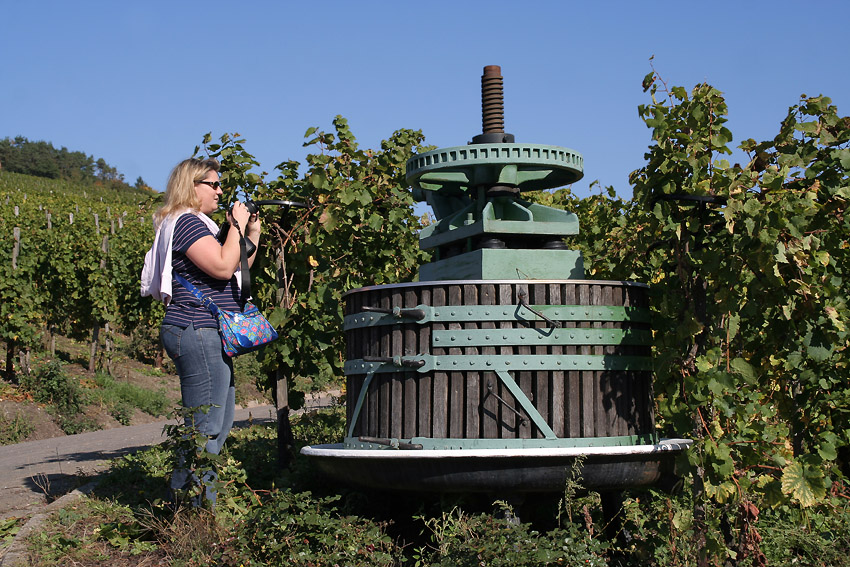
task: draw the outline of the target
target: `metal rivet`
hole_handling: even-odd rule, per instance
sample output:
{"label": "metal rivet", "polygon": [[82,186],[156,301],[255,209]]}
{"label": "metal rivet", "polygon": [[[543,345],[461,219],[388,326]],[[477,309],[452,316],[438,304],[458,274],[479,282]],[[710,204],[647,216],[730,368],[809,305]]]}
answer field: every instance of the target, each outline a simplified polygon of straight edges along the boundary
{"label": "metal rivet", "polygon": [[485,316],[489,316],[490,314],[490,312],[489,311],[485,311]]}
{"label": "metal rivet", "polygon": [[374,317],[370,316],[369,319],[369,321],[374,321]]}
{"label": "metal rivet", "polygon": [[474,366],[474,361],[470,360],[469,363],[470,366]]}
{"label": "metal rivet", "polygon": [[458,364],[457,361],[453,361],[453,365],[457,366],[456,365]]}
{"label": "metal rivet", "polygon": [[468,311],[468,315],[472,316],[473,315],[473,311],[469,310],[471,311]]}
{"label": "metal rivet", "polygon": [[557,364],[559,367],[562,363],[562,361],[558,360],[557,363]]}
{"label": "metal rivet", "polygon": [[440,337],[434,337],[435,342],[439,342],[440,341]]}
{"label": "metal rivet", "polygon": [[525,335],[520,335],[520,339],[523,340],[525,339]]}
{"label": "metal rivet", "polygon": [[575,334],[574,333],[570,333],[570,338],[573,339],[575,338]]}
{"label": "metal rivet", "polygon": [[510,361],[505,361],[505,365],[508,366],[506,365],[510,365]]}
{"label": "metal rivet", "polygon": [[454,316],[456,315],[456,311],[455,313],[454,311],[450,313],[453,317]]}
{"label": "metal rivet", "polygon": [[492,366],[492,362],[491,360],[487,360],[486,363],[487,366]]}
{"label": "metal rivet", "polygon": [[508,339],[507,335],[504,335],[502,336],[503,340],[507,340]]}
{"label": "metal rivet", "polygon": [[451,338],[451,341],[455,341],[456,339],[455,335],[454,337],[453,335]]}
{"label": "metal rivet", "polygon": [[528,364],[528,361],[527,360],[523,360],[523,364],[526,365]]}
{"label": "metal rivet", "polygon": [[484,339],[489,341],[490,340],[490,336],[488,335],[486,335],[485,337],[486,338]]}

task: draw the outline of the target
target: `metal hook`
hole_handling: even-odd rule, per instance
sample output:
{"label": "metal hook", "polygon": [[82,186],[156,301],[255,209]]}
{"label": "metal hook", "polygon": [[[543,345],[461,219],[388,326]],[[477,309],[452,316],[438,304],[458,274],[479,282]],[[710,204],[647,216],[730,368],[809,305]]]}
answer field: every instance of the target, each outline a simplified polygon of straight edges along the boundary
{"label": "metal hook", "polygon": [[561,328],[561,323],[553,320],[547,317],[540,312],[534,309],[530,306],[526,300],[527,294],[524,289],[520,289],[518,293],[519,305],[525,308],[530,311],[537,316],[543,319],[550,324],[550,328]]}

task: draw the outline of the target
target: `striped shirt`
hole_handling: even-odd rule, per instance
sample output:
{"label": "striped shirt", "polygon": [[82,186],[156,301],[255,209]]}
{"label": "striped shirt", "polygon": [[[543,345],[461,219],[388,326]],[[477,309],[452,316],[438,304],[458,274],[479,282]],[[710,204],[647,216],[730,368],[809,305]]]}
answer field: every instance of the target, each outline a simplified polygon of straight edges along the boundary
{"label": "striped shirt", "polygon": [[[173,273],[178,273],[195,286],[205,297],[209,297],[221,310],[242,311],[239,302],[239,289],[235,277],[225,280],[220,280],[208,275],[199,268],[185,255],[192,244],[201,238],[213,234],[200,218],[193,214],[188,213],[180,216],[176,222],[174,230],[172,260]],[[192,324],[197,328],[218,328],[218,322],[204,306],[173,277],[172,282],[173,295],[162,323],[185,328]]]}

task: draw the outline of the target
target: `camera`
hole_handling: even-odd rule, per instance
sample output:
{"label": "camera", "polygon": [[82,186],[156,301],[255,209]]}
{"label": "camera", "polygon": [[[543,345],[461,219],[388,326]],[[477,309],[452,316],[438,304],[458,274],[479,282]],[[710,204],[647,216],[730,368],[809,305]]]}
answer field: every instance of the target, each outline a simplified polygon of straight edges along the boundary
{"label": "camera", "polygon": [[[261,200],[255,201],[247,199],[244,203],[248,211],[251,215],[258,214],[262,206],[275,206],[280,207],[282,213],[286,213],[292,208],[307,208],[306,204],[298,202],[285,200]],[[217,237],[220,243],[224,243],[230,228],[230,223],[225,223],[221,228]],[[254,243],[246,239],[245,241],[247,257],[250,257],[256,250]],[[228,209],[229,213],[232,209],[232,205]]]}

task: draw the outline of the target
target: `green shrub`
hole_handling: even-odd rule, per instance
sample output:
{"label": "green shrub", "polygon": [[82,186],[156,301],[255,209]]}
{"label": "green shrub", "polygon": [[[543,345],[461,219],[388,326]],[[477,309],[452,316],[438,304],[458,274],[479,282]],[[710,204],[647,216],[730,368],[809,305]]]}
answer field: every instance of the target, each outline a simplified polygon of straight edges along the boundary
{"label": "green shrub", "polygon": [[240,528],[237,535],[238,542],[250,551],[253,560],[260,564],[280,564],[283,560],[287,565],[300,566],[329,565],[366,566],[396,565],[402,552],[386,533],[384,524],[364,518],[341,515],[335,505],[340,496],[314,498],[310,492],[296,493],[286,490],[274,492],[262,507],[255,508],[249,515],[247,520]]}
{"label": "green shrub", "polygon": [[24,390],[29,391],[37,402],[53,406],[59,409],[70,411],[79,411],[85,403],[84,393],[77,382],[66,374],[62,363],[57,360],[51,360],[34,369],[32,373],[21,377],[21,385]]}
{"label": "green shrub", "polygon": [[19,443],[27,438],[35,428],[17,413],[14,418],[9,418],[4,415],[0,415],[0,445],[10,445]]}
{"label": "green shrub", "polygon": [[830,567],[850,567],[850,506],[846,501],[840,504],[834,503],[821,506],[814,509],[804,509],[788,506],[764,510],[755,526],[762,538],[760,546],[766,557],[767,565],[781,567],[803,565]]}
{"label": "green shrub", "polygon": [[154,326],[140,325],[132,330],[129,336],[129,340],[123,346],[123,350],[132,358],[144,363],[151,364],[155,362],[160,352],[160,347],[159,326]]}
{"label": "green shrub", "polygon": [[342,442],[345,436],[346,410],[344,406],[338,406],[333,408],[313,411],[303,414],[293,421],[293,435],[299,445],[308,445],[335,443]]}
{"label": "green shrub", "polygon": [[99,425],[92,419],[83,414],[83,409],[88,401],[86,394],[76,381],[65,373],[62,363],[56,360],[51,360],[36,368],[31,374],[22,376],[21,381],[22,388],[30,392],[36,401],[47,405],[47,409],[63,432],[70,435],[99,429]]}
{"label": "green shrub", "polygon": [[510,521],[513,512],[505,503],[499,503],[502,507],[502,518],[487,514],[469,515],[462,510],[456,508],[438,517],[421,518],[430,534],[430,543],[415,553],[416,564],[451,567],[475,567],[482,565],[497,567],[560,565],[591,567],[608,565],[603,555],[606,547],[603,542],[578,526],[571,524],[543,533],[534,530],[529,524]]}

